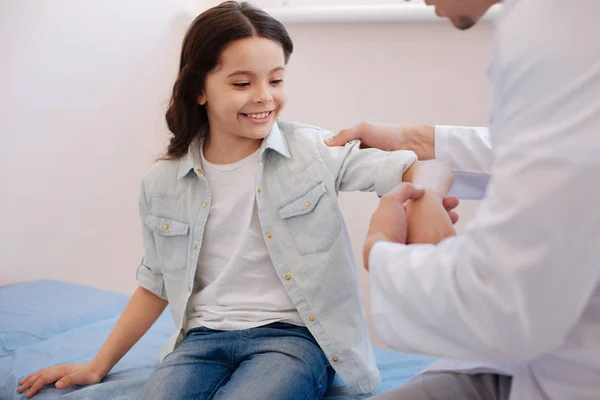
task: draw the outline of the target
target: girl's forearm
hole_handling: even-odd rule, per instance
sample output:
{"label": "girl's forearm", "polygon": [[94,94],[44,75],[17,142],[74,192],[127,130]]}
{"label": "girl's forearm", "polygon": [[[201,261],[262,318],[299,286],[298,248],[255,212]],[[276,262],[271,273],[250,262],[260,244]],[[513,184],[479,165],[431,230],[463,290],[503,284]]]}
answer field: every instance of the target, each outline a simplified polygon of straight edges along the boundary
{"label": "girl's forearm", "polygon": [[407,170],[403,176],[403,181],[412,183],[415,185],[423,186],[427,192],[434,192],[442,198],[448,194],[454,182],[453,176],[449,168],[444,164],[435,160],[428,160],[426,161],[417,161]]}
{"label": "girl's forearm", "polygon": [[164,300],[145,289],[141,287],[138,287],[129,301],[123,313],[100,350],[93,361],[100,374],[104,377],[114,366],[133,346],[147,331],[154,323],[165,309],[168,303]]}

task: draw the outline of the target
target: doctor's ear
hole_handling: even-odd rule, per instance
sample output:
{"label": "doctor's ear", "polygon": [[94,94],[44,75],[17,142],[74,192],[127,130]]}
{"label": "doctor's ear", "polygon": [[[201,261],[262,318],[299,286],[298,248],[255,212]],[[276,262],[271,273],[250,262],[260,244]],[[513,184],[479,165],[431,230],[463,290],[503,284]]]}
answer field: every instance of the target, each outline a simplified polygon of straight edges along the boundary
{"label": "doctor's ear", "polygon": [[202,92],[197,98],[197,103],[202,106],[206,105],[206,98],[204,94]]}

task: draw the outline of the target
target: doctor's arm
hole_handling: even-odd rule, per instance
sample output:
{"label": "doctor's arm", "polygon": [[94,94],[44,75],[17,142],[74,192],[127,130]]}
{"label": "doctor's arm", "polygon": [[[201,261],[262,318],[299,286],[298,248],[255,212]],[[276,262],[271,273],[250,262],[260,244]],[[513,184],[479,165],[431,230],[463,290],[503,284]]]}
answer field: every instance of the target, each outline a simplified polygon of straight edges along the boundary
{"label": "doctor's arm", "polygon": [[363,147],[371,147],[389,151],[404,150],[410,150],[415,152],[420,160],[436,159],[447,165],[454,172],[455,182],[451,193],[463,199],[480,199],[484,196],[489,177],[489,172],[492,160],[491,146],[488,129],[481,127],[438,126],[399,126],[390,124],[372,123],[361,123],[338,133],[331,141],[326,143],[330,146],[338,146],[343,145],[349,141],[359,139]]}
{"label": "doctor's arm", "polygon": [[[598,255],[600,216],[595,185],[600,168],[600,142],[596,139],[600,128],[596,98],[600,85],[600,77],[581,70],[582,81],[575,82],[559,73],[578,67],[572,66],[557,71],[549,61],[547,69],[512,79],[521,82],[510,106],[511,114],[495,121],[501,134],[487,194],[473,220],[460,237],[449,237],[437,245],[405,245],[383,241],[375,242],[369,253],[373,318],[378,332],[384,341],[393,349],[447,358],[518,363],[530,361],[560,347],[584,311],[599,281]],[[577,96],[570,96],[574,84],[578,84]],[[511,83],[499,82],[502,88]]]}

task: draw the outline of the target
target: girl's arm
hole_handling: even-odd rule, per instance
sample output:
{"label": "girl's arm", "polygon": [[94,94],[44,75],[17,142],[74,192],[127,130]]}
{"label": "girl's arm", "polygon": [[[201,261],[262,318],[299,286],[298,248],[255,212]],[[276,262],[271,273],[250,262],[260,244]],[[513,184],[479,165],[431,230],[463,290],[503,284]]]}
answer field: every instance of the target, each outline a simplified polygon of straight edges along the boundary
{"label": "girl's arm", "polygon": [[152,293],[142,287],[138,287],[131,298],[114,328],[94,360],[102,376],[105,376],[114,366],[148,330],[160,316],[165,309],[168,303],[164,300]]}
{"label": "girl's arm", "polygon": [[[375,191],[379,196],[383,196],[404,181],[423,186],[425,190],[425,195],[417,201],[409,201],[406,205],[408,221],[408,243],[437,243],[446,237],[456,235],[451,218],[444,206],[444,198],[451,189],[453,182],[453,176],[448,167],[441,162],[435,160],[417,161],[416,153],[409,151],[384,151],[372,148],[362,149],[358,142],[349,143],[341,147],[330,147],[323,141],[318,143],[320,152],[326,164],[336,178],[336,191]],[[331,135],[325,131],[320,131],[323,139]]]}
{"label": "girl's arm", "polygon": [[408,222],[408,243],[437,243],[449,236],[455,235],[452,219],[445,207],[444,200],[453,185],[453,176],[449,168],[441,162],[434,160],[418,161],[415,153],[410,151],[384,151],[373,148],[362,149],[357,141],[338,147],[327,146],[326,138],[332,135],[326,131],[320,131],[323,142],[318,142],[318,147],[323,159],[336,179],[336,191],[375,191],[380,196],[387,194],[402,182],[408,182],[425,187],[425,195],[417,201],[407,201],[406,206]]}
{"label": "girl's arm", "polygon": [[454,174],[455,182],[451,193],[462,199],[482,199],[485,194],[493,159],[491,140],[488,128],[482,127],[447,126],[429,126],[425,125],[407,126],[400,126],[389,124],[364,122],[343,130],[331,140],[326,142],[328,146],[342,146],[353,140],[360,140],[363,146],[390,151],[403,150],[410,150],[415,152],[420,160],[435,159],[442,162],[448,166]]}
{"label": "girl's arm", "polygon": [[147,331],[155,322],[167,306],[167,302],[144,288],[138,287],[129,301],[124,311],[109,336],[94,359],[86,363],[78,364],[68,364],[48,367],[38,371],[21,380],[18,391],[22,393],[28,389],[27,398],[31,397],[44,386],[56,382],[57,389],[64,389],[72,385],[86,385],[100,382],[114,366],[133,346]]}
{"label": "girl's arm", "polygon": [[321,137],[317,140],[317,147],[326,165],[335,179],[336,191],[353,191],[376,192],[380,197],[386,194],[402,182],[402,177],[413,163],[418,159],[413,151],[384,151],[372,148],[360,149],[360,143],[354,142],[338,147],[331,147],[326,144],[325,139],[334,135],[330,132],[322,130],[317,134]]}
{"label": "girl's arm", "polygon": [[434,160],[430,160],[426,161],[415,161],[402,176],[402,182],[410,182],[416,185],[423,186],[426,190],[430,190],[437,194],[442,198],[448,194],[453,184],[453,176],[449,168],[442,162]]}

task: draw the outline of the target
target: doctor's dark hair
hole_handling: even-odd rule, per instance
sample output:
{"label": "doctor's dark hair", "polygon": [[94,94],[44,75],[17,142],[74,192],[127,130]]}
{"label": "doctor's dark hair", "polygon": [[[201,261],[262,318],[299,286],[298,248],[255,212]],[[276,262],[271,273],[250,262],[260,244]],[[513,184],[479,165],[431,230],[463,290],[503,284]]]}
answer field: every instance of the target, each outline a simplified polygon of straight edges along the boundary
{"label": "doctor's dark hair", "polygon": [[206,109],[197,103],[197,98],[203,91],[207,74],[219,64],[222,51],[234,41],[254,37],[267,38],[282,45],[286,64],[293,51],[293,43],[284,26],[264,11],[245,2],[227,1],[202,13],[193,21],[184,38],[180,58],[179,71],[173,89],[166,115],[167,126],[172,134],[164,159],[175,159],[185,155],[191,142],[199,135],[203,137],[208,136],[209,124]]}

